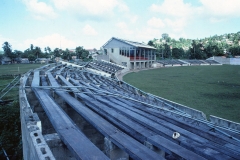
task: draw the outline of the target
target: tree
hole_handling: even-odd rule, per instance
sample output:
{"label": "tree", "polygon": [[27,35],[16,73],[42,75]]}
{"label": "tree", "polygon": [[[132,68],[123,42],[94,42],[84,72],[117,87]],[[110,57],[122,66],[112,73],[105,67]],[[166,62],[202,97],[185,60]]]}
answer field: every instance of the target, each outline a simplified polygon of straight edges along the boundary
{"label": "tree", "polygon": [[54,52],[54,56],[56,57],[60,57],[60,53],[59,48],[55,48],[53,52]]}
{"label": "tree", "polygon": [[5,56],[10,57],[11,57],[12,51],[10,43],[8,43],[7,41],[3,43],[2,47],[4,51]]}
{"label": "tree", "polygon": [[206,59],[207,57],[207,55],[204,47],[202,42],[200,41],[198,42],[194,40],[192,42],[192,48],[190,50],[191,52],[190,59]]}
{"label": "tree", "polygon": [[35,56],[33,54],[29,54],[28,57],[28,59],[30,62],[35,61]]}
{"label": "tree", "polygon": [[3,58],[3,54],[0,54],[0,65],[1,63],[1,62]]}
{"label": "tree", "polygon": [[12,63],[15,61],[16,56],[17,57],[16,53],[15,55],[13,51],[12,53],[11,45],[9,44],[11,43],[5,42],[3,43],[3,47],[2,47],[4,51],[4,54],[5,56],[10,58]]}
{"label": "tree", "polygon": [[52,52],[51,51],[51,49],[48,45],[47,48],[48,53]]}
{"label": "tree", "polygon": [[18,59],[19,58],[22,56],[23,52],[18,50],[14,50],[14,53]]}
{"label": "tree", "polygon": [[39,58],[39,56],[41,53],[41,48],[36,46],[34,50],[36,57]]}
{"label": "tree", "polygon": [[182,48],[178,49],[180,48],[173,48],[172,51],[172,57],[176,59],[178,59],[183,58],[184,54],[184,50]]}
{"label": "tree", "polygon": [[83,47],[79,46],[77,47],[76,48],[76,53],[77,59],[81,59],[80,58],[82,55],[83,51]]}
{"label": "tree", "polygon": [[47,52],[47,48],[45,46],[44,50],[46,54]]}
{"label": "tree", "polygon": [[64,51],[63,52],[62,58],[65,60],[69,60],[67,61],[71,60],[71,54],[69,50],[67,49]]}
{"label": "tree", "polygon": [[154,46],[154,44],[152,40],[151,39],[148,43],[148,45],[153,46]]}
{"label": "tree", "polygon": [[89,54],[89,52],[85,50],[83,50],[83,52],[81,56],[82,59],[84,60],[88,58]]}
{"label": "tree", "polygon": [[33,51],[34,47],[32,43],[30,46],[30,50]]}
{"label": "tree", "polygon": [[31,54],[31,50],[29,48],[25,50],[24,51],[22,55],[22,58],[29,58],[27,57]]}

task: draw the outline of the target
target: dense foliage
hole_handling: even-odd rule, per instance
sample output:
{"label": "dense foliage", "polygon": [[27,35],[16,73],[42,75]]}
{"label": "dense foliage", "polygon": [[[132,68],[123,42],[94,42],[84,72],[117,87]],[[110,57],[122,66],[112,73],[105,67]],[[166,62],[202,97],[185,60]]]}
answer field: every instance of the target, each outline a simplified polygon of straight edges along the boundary
{"label": "dense foliage", "polygon": [[[76,47],[76,49],[74,50],[65,49],[65,50],[57,48],[56,48],[53,50],[48,46],[44,48],[44,52],[40,47],[32,45],[31,43],[30,47],[25,50],[24,51],[24,52],[17,50],[12,51],[12,48],[9,42],[4,42],[2,45],[3,51],[4,49],[4,54],[5,56],[10,58],[12,63],[14,62],[18,62],[20,58],[28,58],[29,61],[34,61],[38,58],[48,58],[54,61],[56,57],[61,58],[68,61],[72,60],[72,56],[76,56],[77,59],[80,59],[84,61],[87,61],[92,58],[90,57],[89,56],[89,52],[82,47],[80,46]],[[4,55],[0,54],[0,60],[4,57],[2,56]]]}
{"label": "dense foliage", "polygon": [[0,95],[2,98],[1,100],[14,100],[14,102],[5,104],[1,103],[0,106],[0,155],[0,159],[7,159],[6,156],[7,155],[9,159],[22,159],[22,150],[21,133],[20,114],[18,98],[18,88],[14,88],[10,91],[5,94],[6,90],[2,93],[3,90],[7,85],[9,83],[13,80],[11,76],[0,76]]}
{"label": "dense foliage", "polygon": [[13,104],[7,105],[0,105],[0,131],[1,129],[0,138],[1,148],[0,153],[0,159],[7,159],[3,157],[7,156],[3,154],[3,148],[9,158],[12,159],[22,159],[22,150],[21,133],[20,116],[19,118],[20,113],[18,100],[17,102],[16,100]]}
{"label": "dense foliage", "polygon": [[194,40],[190,39],[181,38],[178,40],[176,40],[170,37],[166,34],[162,34],[162,38],[158,39],[154,39],[149,41],[148,44],[157,48],[157,57],[160,58],[165,58],[186,59],[205,59],[214,56],[221,56],[225,55],[226,57],[230,57],[239,56],[240,54],[240,32],[236,32],[238,33],[233,33],[221,35],[220,36],[216,35],[207,38]]}

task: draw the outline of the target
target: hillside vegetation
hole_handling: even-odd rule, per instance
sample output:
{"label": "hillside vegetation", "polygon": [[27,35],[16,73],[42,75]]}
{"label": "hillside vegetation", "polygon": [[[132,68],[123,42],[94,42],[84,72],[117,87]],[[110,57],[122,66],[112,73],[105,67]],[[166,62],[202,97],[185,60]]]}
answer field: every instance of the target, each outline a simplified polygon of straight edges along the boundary
{"label": "hillside vegetation", "polygon": [[132,85],[142,90],[153,94],[176,102],[187,106],[204,112],[208,116],[213,115],[234,121],[240,122],[240,71],[240,66],[221,65],[223,66],[202,66],[180,67],[154,69],[130,73],[124,76],[123,80]]}
{"label": "hillside vegetation", "polygon": [[154,38],[154,39],[149,41],[148,44],[157,48],[158,58],[166,58],[187,59],[205,59],[214,56],[221,56],[226,55],[224,56],[230,57],[239,56],[240,54],[240,32],[236,32],[238,33],[232,33],[221,35],[220,36],[216,35],[208,37],[201,39],[191,39],[179,38],[179,40],[174,39],[168,36],[168,34],[164,34],[163,33],[162,38],[156,39],[158,38]]}

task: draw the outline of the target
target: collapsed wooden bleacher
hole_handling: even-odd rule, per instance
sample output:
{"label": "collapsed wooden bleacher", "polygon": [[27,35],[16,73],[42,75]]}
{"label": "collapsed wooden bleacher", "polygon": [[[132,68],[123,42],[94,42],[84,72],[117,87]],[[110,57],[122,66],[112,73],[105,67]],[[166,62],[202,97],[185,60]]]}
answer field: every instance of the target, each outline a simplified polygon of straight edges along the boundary
{"label": "collapsed wooden bleacher", "polygon": [[[174,104],[163,99],[144,92],[122,81],[90,72],[87,68],[95,69],[111,73],[116,72],[124,68],[103,62],[92,62],[78,67],[74,66],[61,64],[33,71],[31,75],[31,89],[44,112],[47,116],[53,127],[53,132],[58,134],[62,142],[76,159],[113,159],[117,158],[134,159],[218,159],[238,159],[240,156],[240,131],[214,125],[205,119],[201,112],[188,108],[189,112],[181,109],[182,105],[177,107]],[[110,151],[106,147],[107,143],[114,146]],[[173,64],[173,61],[171,61],[164,64]],[[95,136],[100,138],[97,140],[93,140]],[[88,124],[83,126],[81,121]],[[181,62],[175,61],[174,64],[178,64]],[[191,63],[200,64],[197,62],[191,61]],[[75,115],[73,117],[69,111]],[[44,127],[42,129],[44,134]]]}

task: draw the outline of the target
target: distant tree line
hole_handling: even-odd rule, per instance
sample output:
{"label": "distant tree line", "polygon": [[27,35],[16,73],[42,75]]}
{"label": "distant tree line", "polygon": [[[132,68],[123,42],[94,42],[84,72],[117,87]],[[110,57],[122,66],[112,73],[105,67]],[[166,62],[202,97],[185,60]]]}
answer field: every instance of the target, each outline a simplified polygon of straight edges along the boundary
{"label": "distant tree line", "polygon": [[170,58],[177,59],[206,59],[213,56],[223,56],[230,57],[239,56],[240,54],[240,32],[236,32],[238,33],[233,33],[221,35],[220,36],[216,35],[207,38],[194,40],[192,39],[179,38],[179,40],[175,40],[175,39],[168,36],[166,35],[168,34],[163,34],[162,38],[150,40],[147,44],[153,46],[157,49],[157,58],[159,59],[163,58],[172,59]]}
{"label": "distant tree line", "polygon": [[48,46],[44,48],[44,50],[43,51],[40,47],[32,45],[31,43],[30,47],[25,50],[24,51],[24,52],[17,50],[12,51],[12,47],[9,42],[8,43],[7,41],[2,44],[2,49],[3,47],[4,54],[0,54],[0,60],[5,56],[10,58],[12,63],[16,62],[20,58],[28,58],[29,61],[34,61],[38,58],[48,58],[52,60],[53,60],[57,57],[61,58],[68,61],[72,60],[72,56],[76,56],[77,59],[82,59],[83,61],[87,61],[93,57],[89,56],[89,52],[86,50],[81,46],[76,47],[75,51],[71,51],[68,49],[63,50],[63,49],[56,48],[53,50]]}

